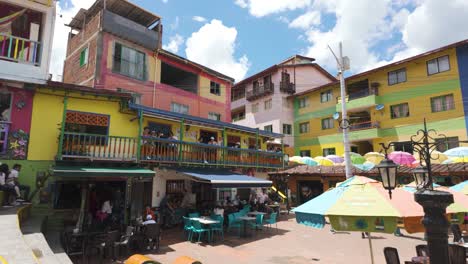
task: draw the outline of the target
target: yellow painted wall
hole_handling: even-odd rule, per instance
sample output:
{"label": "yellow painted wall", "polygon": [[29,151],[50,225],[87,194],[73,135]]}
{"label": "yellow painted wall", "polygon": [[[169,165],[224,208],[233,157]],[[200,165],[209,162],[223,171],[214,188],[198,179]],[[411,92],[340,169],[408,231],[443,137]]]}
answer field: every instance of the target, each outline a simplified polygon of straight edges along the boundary
{"label": "yellow painted wall", "polygon": [[220,84],[220,95],[211,94],[210,91],[210,79],[207,78],[199,75],[199,95],[205,98],[206,98],[223,103],[225,103],[226,97],[226,89],[225,85]]}
{"label": "yellow painted wall", "polygon": [[[62,92],[43,91],[35,94],[34,98],[31,127],[31,133],[28,154],[28,160],[54,160],[56,154],[58,150],[58,142],[64,107],[63,103],[64,99]],[[138,134],[138,121],[130,122],[130,119],[135,116],[124,114],[119,112],[119,101],[110,101],[105,97],[81,96],[75,92],[68,100],[68,110],[110,115],[110,120],[109,135],[118,136],[136,137]]]}

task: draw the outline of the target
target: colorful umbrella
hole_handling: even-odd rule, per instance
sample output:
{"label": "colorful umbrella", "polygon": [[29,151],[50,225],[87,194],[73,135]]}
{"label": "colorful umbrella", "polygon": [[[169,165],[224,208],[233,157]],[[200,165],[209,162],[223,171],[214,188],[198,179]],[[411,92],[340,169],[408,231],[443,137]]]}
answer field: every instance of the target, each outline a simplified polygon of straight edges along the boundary
{"label": "colorful umbrella", "polygon": [[468,156],[465,156],[461,157],[451,158],[453,164],[454,163],[468,163]]}
{"label": "colorful umbrella", "polygon": [[468,156],[468,147],[455,147],[457,148],[450,149],[444,152],[444,154],[450,157],[461,157]]}
{"label": "colorful umbrella", "polygon": [[375,164],[371,162],[367,161],[362,164],[354,164],[352,165],[364,171],[368,171],[372,170],[375,166]]}
{"label": "colorful umbrella", "polygon": [[319,157],[315,157],[314,159],[318,164],[320,166],[333,166],[334,164],[335,163],[331,160],[321,156],[317,156]]}
{"label": "colorful umbrella", "polygon": [[358,154],[359,153],[350,152],[350,157],[352,164],[363,164],[366,160],[362,155]]}
{"label": "colorful umbrella", "polygon": [[416,160],[412,154],[406,152],[398,151],[394,151],[388,155],[388,158],[392,160],[396,163],[400,165],[407,165],[409,166]]}
{"label": "colorful umbrella", "polygon": [[326,158],[331,160],[336,164],[343,163],[344,161],[345,160],[341,157],[336,155],[327,155]]}
{"label": "colorful umbrella", "polygon": [[293,156],[289,158],[289,162],[292,162],[300,164],[304,164],[302,158],[303,157],[297,156]]}
{"label": "colorful umbrella", "polygon": [[305,164],[309,166],[317,166],[318,164],[315,160],[310,157],[302,157],[302,159],[301,159],[303,164]]}
{"label": "colorful umbrella", "polygon": [[[443,164],[443,162],[447,160],[449,157],[445,154],[441,152],[434,150],[431,153],[431,163],[436,164]],[[419,155],[415,153],[414,157],[418,162],[420,159]]]}
{"label": "colorful umbrella", "polygon": [[376,165],[380,163],[385,157],[382,153],[376,152],[369,152],[364,155],[364,157],[367,161],[371,162]]}
{"label": "colorful umbrella", "polygon": [[463,182],[462,182],[449,188],[450,189],[454,191],[462,193],[466,195],[468,195],[468,180]]}

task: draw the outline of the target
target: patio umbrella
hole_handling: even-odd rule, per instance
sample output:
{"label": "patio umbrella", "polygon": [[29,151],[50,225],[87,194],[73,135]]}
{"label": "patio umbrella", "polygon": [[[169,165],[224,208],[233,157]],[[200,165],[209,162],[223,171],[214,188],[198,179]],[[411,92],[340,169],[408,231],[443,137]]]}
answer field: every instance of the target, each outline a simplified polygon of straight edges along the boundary
{"label": "patio umbrella", "polygon": [[371,162],[367,161],[362,164],[354,164],[352,165],[364,171],[368,171],[372,170],[375,166],[375,164]]}
{"label": "patio umbrella", "polygon": [[[445,154],[441,152],[434,150],[431,153],[431,163],[436,164],[443,164],[443,162],[447,160],[449,157]],[[417,154],[413,155],[418,162],[420,159],[419,155]]]}
{"label": "patio umbrella", "polygon": [[383,153],[375,152],[369,152],[364,155],[364,157],[367,161],[371,162],[376,165],[380,163],[384,158],[385,160],[385,155],[381,154]]}
{"label": "patio umbrella", "polygon": [[[409,192],[398,189],[394,190],[393,200],[389,199],[387,191],[382,187],[381,183],[366,177],[358,176],[354,176],[339,184],[334,188],[294,209],[296,220],[298,223],[317,228],[323,228],[325,224],[325,217],[329,218],[332,228],[339,231],[350,231],[392,233],[396,230],[398,218],[416,217],[421,218],[424,214],[422,207],[414,201],[413,195]],[[369,234],[369,243],[371,254],[371,260],[374,264],[371,236]]]}
{"label": "patio umbrella", "polygon": [[466,195],[468,195],[468,180],[463,182],[462,182],[449,188],[450,189],[454,191],[462,193]]}
{"label": "patio umbrella", "polygon": [[388,158],[392,160],[396,163],[400,165],[410,165],[416,160],[414,156],[411,154],[406,152],[398,151],[394,151],[388,155]]}
{"label": "patio umbrella", "polygon": [[450,157],[461,157],[468,156],[468,147],[457,147],[448,150],[444,152],[444,154]]}
{"label": "patio umbrella", "polygon": [[314,160],[319,164],[317,165],[324,166],[333,166],[334,164],[335,163],[331,160],[327,158],[320,156],[314,158]]}
{"label": "patio umbrella", "polygon": [[304,163],[303,162],[302,157],[298,156],[293,156],[289,158],[289,162],[292,162],[300,164],[306,164]]}
{"label": "patio umbrella", "polygon": [[462,157],[457,157],[451,158],[453,164],[454,163],[468,163],[468,156],[464,156]]}
{"label": "patio umbrella", "polygon": [[366,160],[362,155],[358,154],[359,153],[350,152],[350,157],[352,164],[363,164]]}
{"label": "patio umbrella", "polygon": [[302,163],[307,165],[310,166],[317,166],[318,164],[313,158],[309,157],[302,157]]}
{"label": "patio umbrella", "polygon": [[331,160],[336,164],[343,163],[344,161],[345,160],[341,157],[336,155],[327,155],[326,158]]}

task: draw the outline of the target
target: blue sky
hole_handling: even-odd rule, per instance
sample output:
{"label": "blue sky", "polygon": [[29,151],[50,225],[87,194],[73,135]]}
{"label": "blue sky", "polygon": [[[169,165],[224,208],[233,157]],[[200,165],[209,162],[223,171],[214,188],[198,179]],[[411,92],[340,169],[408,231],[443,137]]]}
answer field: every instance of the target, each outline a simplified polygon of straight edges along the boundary
{"label": "blue sky", "polygon": [[[347,75],[359,72],[451,43],[468,38],[468,29],[463,22],[468,15],[468,1],[458,0],[449,1],[429,0],[233,0],[130,0],[134,3],[161,16],[164,27],[163,44],[166,49],[212,68],[233,77],[238,81],[285,59],[295,54],[310,56],[316,58],[318,63],[334,74],[336,65],[333,57],[327,48],[327,44],[336,50],[338,42],[343,41],[345,55],[351,58],[351,69]],[[62,27],[80,7],[87,8],[94,0],[62,0],[57,13],[64,15],[57,19],[56,38],[57,55],[53,58],[52,72],[60,72],[61,49],[63,36],[66,32]]]}

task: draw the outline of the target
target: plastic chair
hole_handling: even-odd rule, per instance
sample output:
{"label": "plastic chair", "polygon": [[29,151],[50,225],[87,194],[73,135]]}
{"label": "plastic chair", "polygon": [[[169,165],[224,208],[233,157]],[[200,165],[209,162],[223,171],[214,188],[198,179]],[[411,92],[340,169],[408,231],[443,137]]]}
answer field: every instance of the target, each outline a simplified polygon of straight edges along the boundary
{"label": "plastic chair", "polygon": [[227,229],[228,233],[232,228],[237,228],[238,230],[238,235],[240,236],[241,223],[236,219],[235,214],[229,214],[228,217],[228,225]]}
{"label": "plastic chair", "polygon": [[184,232],[187,232],[188,234],[187,241],[191,240],[192,230],[193,229],[192,224],[192,220],[189,220],[191,219],[187,217],[183,217],[184,225]]}
{"label": "plastic chair", "polygon": [[386,261],[387,264],[400,264],[400,261],[398,251],[396,248],[390,247],[385,247],[384,249],[384,253]]}
{"label": "plastic chair", "polygon": [[198,234],[198,242],[200,242],[202,234],[205,233],[209,234],[208,235],[208,240],[210,243],[211,239],[211,234],[210,229],[204,228],[203,228],[201,223],[199,221],[193,220],[192,221],[192,237],[194,232]]}
{"label": "plastic chair", "polygon": [[222,240],[224,240],[224,230],[223,225],[224,221],[224,217],[220,216],[221,215],[217,215],[212,218],[212,219],[218,221],[219,221],[219,223],[213,224],[210,226],[211,232],[211,236],[213,239],[214,235],[213,237],[214,232],[220,233],[222,237]]}
{"label": "plastic chair", "polygon": [[464,246],[462,246],[454,244],[449,244],[449,250],[450,264],[466,264],[466,251]]}
{"label": "plastic chair", "polygon": [[196,218],[200,217],[200,213],[198,212],[194,212],[196,213],[191,213],[189,214],[189,218]]}
{"label": "plastic chair", "polygon": [[423,244],[416,246],[416,250],[417,256],[429,256],[428,247],[427,245]]}
{"label": "plastic chair", "polygon": [[251,228],[254,229],[254,228],[257,229],[263,229],[263,219],[264,215],[262,214],[258,214],[257,216],[256,214],[256,219],[254,223],[253,222],[249,222]]}
{"label": "plastic chair", "polygon": [[273,213],[271,213],[270,218],[266,220],[265,219],[265,223],[269,226],[270,229],[274,223],[275,225],[277,230],[277,213],[275,212]]}
{"label": "plastic chair", "polygon": [[120,241],[115,242],[114,245],[114,252],[117,248],[118,255],[120,256],[121,254],[120,249],[123,247],[125,247],[126,253],[126,255],[129,255],[129,251],[131,239],[133,238],[135,228],[131,226],[127,226],[125,234],[121,236]]}

